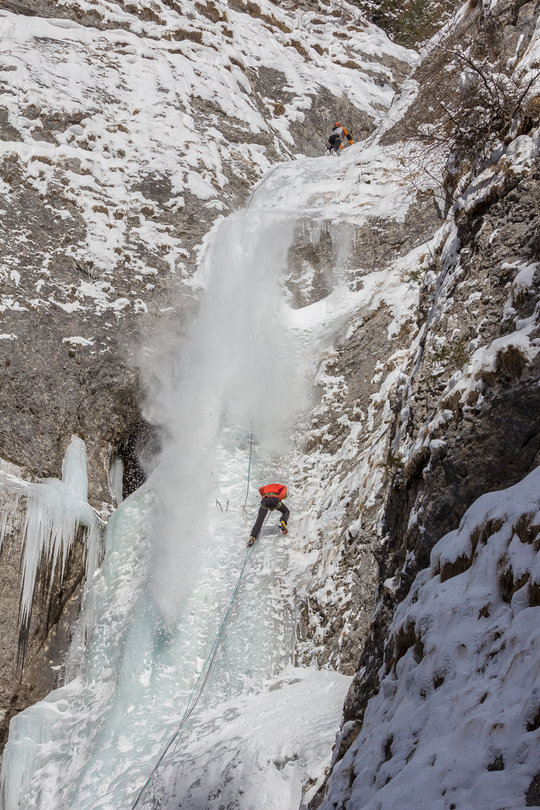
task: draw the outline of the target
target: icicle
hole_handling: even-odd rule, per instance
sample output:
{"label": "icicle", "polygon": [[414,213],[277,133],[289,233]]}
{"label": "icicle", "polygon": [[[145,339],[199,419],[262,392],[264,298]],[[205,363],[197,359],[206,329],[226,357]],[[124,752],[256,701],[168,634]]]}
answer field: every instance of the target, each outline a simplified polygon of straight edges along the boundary
{"label": "icicle", "polygon": [[109,475],[110,486],[118,506],[123,500],[123,483],[124,465],[120,456],[117,456],[112,462]]}
{"label": "icicle", "polygon": [[75,498],[80,501],[87,502],[88,492],[87,455],[84,441],[74,434],[65,454],[62,466],[62,482],[69,493]]}
{"label": "icicle", "polygon": [[42,563],[51,564],[51,583],[58,563],[61,567],[59,576],[63,577],[66,562],[79,528],[86,528],[86,577],[91,577],[98,563],[100,534],[99,519],[87,502],[88,481],[86,448],[84,442],[78,436],[73,436],[66,452],[62,467],[62,480],[51,478],[29,485],[27,511],[24,529],[24,551],[20,622],[25,623],[29,619],[37,574]]}
{"label": "icicle", "polygon": [[21,502],[28,493],[30,485],[20,477],[21,470],[14,465],[0,458],[0,484],[2,496],[0,506],[0,551],[2,550],[6,537],[12,532],[16,522],[17,516],[21,507]]}

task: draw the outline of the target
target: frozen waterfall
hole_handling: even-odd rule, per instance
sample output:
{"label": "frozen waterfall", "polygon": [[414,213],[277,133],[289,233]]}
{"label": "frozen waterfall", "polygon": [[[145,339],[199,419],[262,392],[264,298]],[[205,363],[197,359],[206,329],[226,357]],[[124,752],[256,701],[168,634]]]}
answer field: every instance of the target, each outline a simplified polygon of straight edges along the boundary
{"label": "frozen waterfall", "polygon": [[[123,810],[131,807],[165,745],[173,736],[226,611],[243,562],[258,485],[273,479],[287,481],[286,451],[296,415],[302,404],[302,358],[288,323],[283,278],[296,220],[293,206],[298,187],[283,178],[300,182],[300,163],[274,169],[255,192],[246,211],[221,220],[207,238],[195,284],[200,289],[200,309],[186,337],[144,357],[141,364],[149,386],[148,416],[168,436],[158,466],[145,485],[120,505],[107,526],[104,561],[88,583],[67,666],[66,684],[12,720],[2,771],[3,810]],[[318,777],[329,754],[349,679],[334,672],[293,667],[295,616],[293,589],[297,575],[289,539],[282,538],[271,515],[265,535],[254,548],[226,630],[215,667],[197,712],[167,755],[138,806],[190,810],[229,809],[299,810],[303,785]],[[249,465],[251,476],[247,512],[244,516]]]}
{"label": "frozen waterfall", "polygon": [[36,583],[40,569],[49,565],[51,583],[57,570],[61,580],[73,544],[80,532],[84,541],[86,578],[91,578],[98,564],[102,529],[100,519],[87,502],[88,492],[87,460],[86,445],[79,436],[73,435],[64,455],[61,479],[50,478],[29,482],[12,473],[3,471],[3,482],[10,494],[10,507],[4,512],[0,521],[0,551],[23,498],[26,506],[23,533],[23,562],[19,620],[22,627],[29,623]]}

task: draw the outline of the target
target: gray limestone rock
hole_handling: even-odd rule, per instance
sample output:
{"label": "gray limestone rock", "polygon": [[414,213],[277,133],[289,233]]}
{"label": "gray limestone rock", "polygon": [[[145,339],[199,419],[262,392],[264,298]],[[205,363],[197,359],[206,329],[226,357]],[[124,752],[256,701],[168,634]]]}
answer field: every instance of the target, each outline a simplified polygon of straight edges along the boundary
{"label": "gray limestone rock", "polygon": [[[225,14],[213,3],[198,4],[188,16],[179,2],[82,4],[47,0],[5,0],[0,15],[8,28],[14,16],[48,19],[31,42],[49,68],[55,93],[43,91],[39,77],[29,71],[22,86],[15,59],[5,58],[0,66],[0,139],[4,146],[0,163],[1,272],[0,309],[0,458],[18,465],[25,480],[60,476],[63,456],[72,433],[84,438],[89,456],[89,503],[106,519],[118,498],[110,481],[111,463],[120,456],[124,463],[124,491],[128,494],[143,481],[159,438],[143,419],[144,393],[135,365],[138,349],[167,317],[170,329],[183,330],[193,313],[193,292],[185,283],[193,273],[202,241],[217,217],[241,207],[265,166],[290,158],[294,154],[321,155],[333,120],[342,117],[358,139],[373,131],[374,119],[320,85],[304,98],[295,98],[285,74],[273,67],[259,66],[239,47],[224,69],[241,75],[241,92],[250,111],[242,121],[205,93],[169,93],[156,70],[157,99],[144,99],[157,108],[148,141],[159,142],[162,106],[182,133],[181,123],[187,115],[193,136],[220,156],[220,171],[212,175],[202,158],[193,166],[187,144],[174,140],[166,159],[155,161],[152,150],[137,152],[141,110],[124,94],[134,63],[129,37],[137,36],[150,70],[154,67],[153,49],[158,40],[169,71],[180,64],[191,46],[206,47],[211,60],[216,30],[228,45],[235,35]],[[31,623],[20,636],[18,618],[23,500],[0,554],[4,630],[0,664],[4,676],[1,709],[5,719],[58,684],[71,626],[79,609],[83,572],[83,549],[79,542],[69,559],[64,580],[55,579],[48,591],[46,565],[36,593]],[[72,58],[70,37],[61,33],[86,28],[81,47],[85,68],[100,67],[95,81],[72,96],[52,67]],[[396,88],[407,69],[405,62],[373,56],[367,76]],[[270,15],[260,21],[272,31],[286,34],[283,23]],[[239,2],[233,7],[243,14],[255,13],[253,6]],[[208,186],[208,199],[193,186],[202,179]],[[295,103],[293,126],[287,116],[287,105]],[[350,23],[350,12],[341,12],[339,25]],[[11,508],[9,494],[1,505],[3,513]],[[251,125],[255,112],[265,125]],[[331,620],[338,627],[341,621],[338,610]],[[290,43],[305,60],[299,43]],[[264,158],[253,161],[253,148]],[[346,41],[355,33],[344,28]]]}
{"label": "gray limestone rock", "polygon": [[[388,650],[387,633],[396,605],[405,597],[417,573],[428,565],[431,549],[441,536],[456,527],[467,508],[484,492],[505,488],[519,481],[540,463],[540,397],[538,385],[540,362],[527,363],[519,353],[501,352],[494,371],[484,375],[482,395],[465,404],[445,386],[454,373],[467,365],[471,340],[485,345],[513,331],[517,322],[532,315],[538,306],[539,284],[511,293],[513,281],[521,267],[539,260],[535,237],[540,199],[540,167],[536,163],[525,175],[511,179],[476,207],[456,212],[461,248],[452,267],[445,272],[445,298],[434,301],[425,333],[420,361],[415,369],[407,399],[396,404],[395,429],[405,430],[401,438],[413,442],[439,412],[447,414],[429,437],[438,441],[435,446],[423,444],[404,466],[397,463],[385,502],[384,543],[376,555],[379,571],[375,613],[344,709],[344,722],[351,724],[334,757],[340,758],[357,736],[368,700],[379,690],[379,670]],[[408,418],[403,426],[398,416],[407,405]],[[388,590],[382,583],[395,580],[395,588]],[[324,790],[310,806],[317,807],[322,800]],[[467,303],[476,290],[474,307]],[[511,295],[512,310],[507,309]]]}

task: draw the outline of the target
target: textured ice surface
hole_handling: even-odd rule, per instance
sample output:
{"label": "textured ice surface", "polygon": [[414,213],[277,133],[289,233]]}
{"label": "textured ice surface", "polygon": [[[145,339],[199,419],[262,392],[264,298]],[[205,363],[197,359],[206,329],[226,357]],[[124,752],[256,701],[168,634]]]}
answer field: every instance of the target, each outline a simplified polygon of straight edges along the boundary
{"label": "textured ice surface", "polygon": [[[4,810],[33,806],[45,810],[116,810],[133,802],[165,745],[176,731],[192,689],[219,630],[241,570],[254,509],[253,488],[268,478],[287,479],[281,455],[303,392],[295,382],[295,335],[286,331],[284,292],[279,282],[293,230],[290,216],[268,211],[284,193],[275,173],[267,189],[257,192],[248,215],[225,219],[209,238],[202,258],[199,284],[206,287],[195,323],[181,345],[150,356],[145,367],[155,398],[148,403],[149,418],[167,428],[168,442],[156,471],[145,485],[120,505],[108,524],[104,562],[88,585],[67,668],[68,684],[13,719],[3,769]],[[297,807],[303,782],[320,769],[330,750],[349,679],[334,673],[301,672],[291,675],[295,639],[294,584],[298,567],[272,517],[264,535],[253,549],[207,690],[185,733],[171,749],[142,806],[159,792],[161,804],[180,794],[209,808],[222,795],[237,795],[242,810],[252,810],[257,792],[276,797],[274,807]],[[78,466],[70,455],[65,486],[75,495],[84,489]],[[285,387],[281,357],[289,362]],[[195,787],[192,777],[194,760],[200,773]],[[210,752],[206,765],[201,759],[201,749]],[[232,774],[223,784],[222,768]],[[250,469],[252,489],[245,493]],[[252,726],[259,723],[256,744]],[[242,511],[248,493],[247,514]]]}
{"label": "textured ice surface", "polygon": [[23,623],[29,618],[36,579],[40,568],[49,565],[52,579],[58,567],[61,577],[72,545],[80,532],[85,545],[87,577],[91,577],[98,563],[102,530],[99,518],[87,502],[88,486],[86,445],[80,437],[73,435],[66,451],[62,467],[62,479],[51,478],[32,483],[22,480],[18,475],[6,471],[1,473],[1,482],[6,491],[7,506],[0,515],[0,550],[4,542],[22,498],[26,509],[23,533],[23,577],[21,594],[20,619]]}

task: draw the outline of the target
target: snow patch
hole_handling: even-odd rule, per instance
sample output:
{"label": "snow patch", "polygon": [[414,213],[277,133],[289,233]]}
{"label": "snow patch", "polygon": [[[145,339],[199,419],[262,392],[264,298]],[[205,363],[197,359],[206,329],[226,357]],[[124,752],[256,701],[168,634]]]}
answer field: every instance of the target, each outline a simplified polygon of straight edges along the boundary
{"label": "snow patch", "polygon": [[538,768],[539,729],[535,725],[540,698],[535,679],[539,654],[538,635],[538,609],[531,597],[538,570],[538,536],[540,501],[540,467],[506,491],[489,493],[478,499],[465,514],[458,529],[442,538],[432,551],[430,568],[419,573],[408,596],[397,608],[386,647],[388,667],[381,671],[380,693],[369,701],[359,737],[335,769],[322,810],[338,807],[361,807],[367,810],[393,810],[402,805],[405,794],[409,805],[422,810],[451,806],[481,810],[525,806],[525,795]]}

